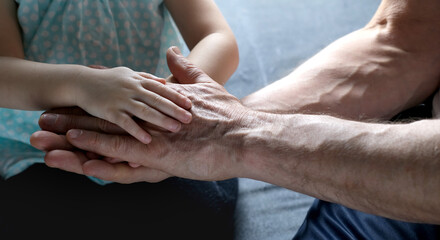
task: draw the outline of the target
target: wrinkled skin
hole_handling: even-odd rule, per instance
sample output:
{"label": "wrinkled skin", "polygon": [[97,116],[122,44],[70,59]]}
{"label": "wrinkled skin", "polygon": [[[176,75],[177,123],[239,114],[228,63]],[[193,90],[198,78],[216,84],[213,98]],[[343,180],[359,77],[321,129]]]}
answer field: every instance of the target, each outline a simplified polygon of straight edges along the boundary
{"label": "wrinkled skin", "polygon": [[[180,132],[174,133],[168,132],[161,129],[153,129],[146,123],[141,123],[153,135],[153,141],[149,144],[143,144],[132,137],[124,134],[117,126],[99,119],[93,118],[76,109],[66,111],[74,111],[75,116],[63,115],[50,115],[56,117],[55,124],[50,124],[48,115],[43,114],[40,120],[40,124],[43,130],[32,135],[31,142],[36,148],[47,151],[45,159],[47,165],[69,171],[98,177],[102,179],[128,183],[142,181],[157,182],[172,176],[203,180],[220,180],[235,177],[235,170],[239,170],[235,164],[237,160],[236,153],[228,151],[227,144],[239,144],[232,139],[225,140],[224,134],[228,129],[237,125],[237,120],[243,116],[249,114],[249,110],[243,107],[238,99],[231,95],[220,85],[210,78],[181,55],[169,49],[168,54],[168,62],[171,71],[180,84],[169,84],[168,86],[189,97],[193,105],[191,111],[193,118],[191,123],[183,126]],[[134,169],[125,163],[118,163],[112,164],[102,160],[101,156],[118,159],[143,166]],[[62,135],[56,135],[53,131],[62,134],[67,131],[66,137]],[[76,130],[72,128],[85,130]],[[216,139],[220,141],[211,141]]]}

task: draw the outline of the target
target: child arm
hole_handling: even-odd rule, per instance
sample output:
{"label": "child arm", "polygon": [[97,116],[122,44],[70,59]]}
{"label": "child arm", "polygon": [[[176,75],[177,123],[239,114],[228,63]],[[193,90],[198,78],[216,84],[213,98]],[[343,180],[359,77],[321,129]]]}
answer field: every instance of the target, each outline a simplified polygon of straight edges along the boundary
{"label": "child arm", "polygon": [[144,131],[132,118],[133,116],[176,133],[180,128],[180,122],[188,124],[191,120],[191,114],[185,110],[191,106],[189,99],[164,85],[165,80],[146,73],[136,72],[128,68],[122,67],[107,69],[94,69],[80,65],[64,64],[50,64],[35,62],[9,57],[0,57],[0,70],[2,74],[0,78],[0,107],[28,110],[41,110],[71,106],[79,106],[90,114],[116,124],[146,144],[151,140],[151,136]]}
{"label": "child arm", "polygon": [[24,54],[21,37],[20,29],[16,13],[17,9],[16,4],[14,0],[2,0],[0,3],[0,56],[9,56],[13,57],[24,58]]}
{"label": "child arm", "polygon": [[191,51],[188,57],[194,64],[200,68],[212,78],[220,84],[224,85],[237,68],[239,60],[239,56],[238,49],[235,37],[227,22],[213,0],[166,0],[164,1],[181,33],[186,43]]}
{"label": "child arm", "polygon": [[103,70],[90,68],[85,66],[70,64],[48,64],[24,60],[24,54],[19,25],[16,14],[17,6],[13,0],[0,1],[0,32],[0,101],[0,107],[5,108],[28,110],[45,110],[59,107],[78,106],[84,109],[90,114],[116,124],[146,144],[151,140],[151,136],[135,122],[133,116],[173,132],[180,130],[180,122],[187,123],[191,121],[191,114],[184,109],[190,108],[191,103],[187,98],[164,85],[165,81],[149,74],[135,71],[124,67]]}

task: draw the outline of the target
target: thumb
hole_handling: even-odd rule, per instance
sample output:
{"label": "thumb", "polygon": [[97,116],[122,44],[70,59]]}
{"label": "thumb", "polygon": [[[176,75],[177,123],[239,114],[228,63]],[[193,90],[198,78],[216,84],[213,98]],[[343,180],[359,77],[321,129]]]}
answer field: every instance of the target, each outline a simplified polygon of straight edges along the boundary
{"label": "thumb", "polygon": [[182,55],[178,47],[172,46],[167,51],[167,60],[168,66],[171,72],[180,84],[206,83],[215,82],[211,78]]}

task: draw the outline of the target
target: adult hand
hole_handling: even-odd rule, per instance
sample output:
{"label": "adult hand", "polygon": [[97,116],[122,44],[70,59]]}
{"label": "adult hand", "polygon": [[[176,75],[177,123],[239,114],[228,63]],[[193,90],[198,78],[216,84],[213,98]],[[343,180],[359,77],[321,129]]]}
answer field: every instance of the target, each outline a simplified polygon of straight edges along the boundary
{"label": "adult hand", "polygon": [[[167,53],[167,58],[169,67],[174,76],[181,84],[169,84],[172,88],[189,97],[193,105],[192,109],[193,119],[191,123],[182,127],[181,131],[174,133],[155,130],[150,130],[153,137],[152,143],[146,145],[127,135],[102,133],[101,129],[88,127],[80,121],[74,121],[69,115],[58,119],[58,126],[68,123],[76,122],[74,127],[82,130],[73,129],[68,131],[66,135],[69,143],[78,148],[87,151],[91,151],[104,156],[142,165],[140,168],[132,168],[124,163],[111,164],[103,160],[86,158],[77,154],[65,153],[61,156],[59,152],[49,151],[45,159],[46,163],[51,166],[92,176],[106,180],[125,183],[141,181],[151,181],[153,175],[174,176],[202,180],[221,180],[238,176],[241,168],[238,157],[235,146],[240,144],[241,139],[235,135],[228,135],[229,130],[242,124],[242,117],[247,115],[251,112],[243,107],[237,98],[231,95],[220,85],[210,78],[181,55],[177,48],[170,48]],[[33,146],[39,147],[34,140]],[[40,124],[44,125],[44,117]]]}
{"label": "adult hand", "polygon": [[[80,174],[86,174],[83,170],[83,164],[93,159],[99,159],[108,160],[108,158],[98,154],[81,150],[75,147],[69,143],[65,135],[68,130],[74,128],[79,128],[110,134],[128,134],[116,125],[104,120],[91,116],[80,108],[61,108],[48,111],[42,114],[39,123],[43,131],[38,131],[33,134],[30,139],[31,144],[38,149],[46,151],[45,161],[48,166],[53,167]],[[152,182],[159,182],[169,177],[169,175],[163,172],[143,167],[138,172],[143,174],[145,181]],[[142,121],[144,127],[153,127]]]}

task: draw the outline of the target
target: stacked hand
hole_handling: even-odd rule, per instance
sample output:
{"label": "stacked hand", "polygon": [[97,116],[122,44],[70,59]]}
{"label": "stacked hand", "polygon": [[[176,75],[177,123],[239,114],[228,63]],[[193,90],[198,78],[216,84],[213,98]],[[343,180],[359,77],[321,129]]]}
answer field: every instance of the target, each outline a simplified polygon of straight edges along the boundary
{"label": "stacked hand", "polygon": [[[167,53],[169,68],[180,84],[170,84],[166,86],[188,97],[192,103],[191,111],[193,118],[190,124],[184,125],[179,132],[162,131],[145,122],[139,123],[143,128],[147,128],[152,137],[151,143],[145,144],[126,134],[121,128],[104,120],[87,115],[81,109],[67,109],[47,112],[40,118],[40,125],[43,130],[33,134],[31,138],[32,145],[47,152],[45,159],[46,165],[69,171],[96,177],[106,180],[124,183],[128,183],[142,181],[155,182],[174,176],[203,180],[219,180],[238,176],[240,169],[237,152],[228,150],[233,146],[241,144],[238,139],[227,133],[235,126],[240,125],[244,115],[248,117],[251,112],[243,107],[238,99],[227,93],[225,89],[184,58],[176,48],[171,48]],[[134,168],[124,162],[110,163],[105,159],[117,159],[142,166]]]}
{"label": "stacked hand", "polygon": [[181,123],[189,123],[191,120],[191,114],[187,111],[191,106],[190,100],[177,92],[165,86],[165,80],[148,73],[136,72],[128,68],[122,67],[97,70],[86,70],[80,73],[68,95],[74,98],[73,102],[92,115],[109,121],[116,124],[140,141],[147,144],[151,141],[151,136],[135,122],[134,117],[153,124],[173,132],[179,131],[181,127]]}

